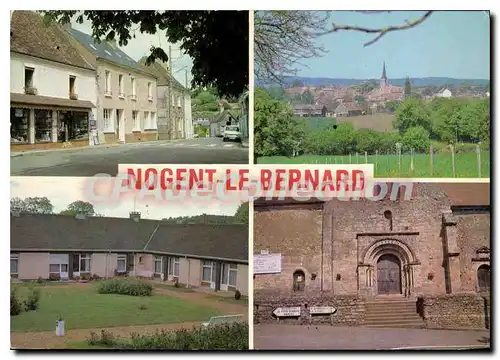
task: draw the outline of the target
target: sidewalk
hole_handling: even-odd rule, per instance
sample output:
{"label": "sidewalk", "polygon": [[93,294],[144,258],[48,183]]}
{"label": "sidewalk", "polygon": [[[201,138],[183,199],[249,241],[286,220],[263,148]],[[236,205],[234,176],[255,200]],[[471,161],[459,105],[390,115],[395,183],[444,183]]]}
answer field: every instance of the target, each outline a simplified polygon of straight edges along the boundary
{"label": "sidewalk", "polygon": [[142,144],[150,144],[159,142],[172,141],[176,140],[153,140],[151,141],[132,142],[123,144],[118,143],[104,144],[75,147],[60,148],[41,150],[35,150],[15,151],[11,151],[10,156],[15,157],[26,155],[35,154],[41,154],[51,152],[73,151],[77,151],[90,149],[103,148],[108,148],[120,146],[129,146],[135,144],[135,145]]}
{"label": "sidewalk", "polygon": [[249,139],[243,139],[241,142],[241,147],[245,148],[249,148]]}

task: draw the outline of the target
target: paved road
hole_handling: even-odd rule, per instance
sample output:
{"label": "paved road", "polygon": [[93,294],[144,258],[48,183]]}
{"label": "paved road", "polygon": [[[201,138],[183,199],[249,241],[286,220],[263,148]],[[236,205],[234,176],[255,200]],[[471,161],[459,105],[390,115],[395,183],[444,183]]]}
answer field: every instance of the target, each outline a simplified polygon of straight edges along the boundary
{"label": "paved road", "polygon": [[247,164],[249,149],[241,147],[239,143],[225,142],[218,138],[203,138],[197,139],[152,142],[144,143],[133,143],[109,147],[100,147],[42,152],[33,152],[11,157],[11,176],[93,176],[98,173],[116,175],[119,163],[139,164],[143,163],[166,164]]}
{"label": "paved road", "polygon": [[363,350],[446,350],[469,349],[489,349],[490,331],[462,331],[418,329],[389,329],[385,328],[379,329],[359,327],[329,326],[267,325],[261,324],[254,326],[254,348],[258,350]]}

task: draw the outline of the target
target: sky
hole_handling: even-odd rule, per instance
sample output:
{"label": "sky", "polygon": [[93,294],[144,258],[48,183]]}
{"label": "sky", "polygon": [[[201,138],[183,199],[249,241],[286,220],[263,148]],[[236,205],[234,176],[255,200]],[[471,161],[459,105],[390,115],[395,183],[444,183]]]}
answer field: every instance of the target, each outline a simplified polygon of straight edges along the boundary
{"label": "sky", "polygon": [[[388,78],[421,77],[446,77],[466,79],[490,79],[490,21],[488,13],[483,11],[443,11],[433,13],[427,20],[411,29],[388,33],[375,43],[366,47],[362,45],[375,37],[375,35],[351,31],[342,31],[318,37],[317,43],[322,45],[329,52],[320,58],[301,60],[308,67],[300,69],[296,76],[365,79],[381,77],[384,60]],[[329,19],[337,25],[355,25],[368,28],[378,28],[390,25],[402,25],[407,20],[411,21],[420,17],[425,12],[397,11],[389,13],[365,14],[346,11],[334,11]]]}
{"label": "sky", "polygon": [[[128,43],[127,46],[119,46],[121,50],[137,61],[141,59],[145,55],[149,54],[151,46],[161,47],[168,54],[168,48],[169,44],[165,35],[165,31],[160,30],[154,35],[142,33],[139,30],[135,31],[136,39],[132,38]],[[180,49],[180,44],[170,44],[172,47],[172,53],[173,63],[172,69],[174,77],[182,84],[185,85],[185,70],[188,70],[188,82],[190,82],[192,78],[191,72],[192,64],[192,59],[187,55],[182,53]],[[79,24],[74,21],[71,24],[74,29],[84,32],[90,35],[92,34],[91,23],[87,20],[85,18],[83,23]]]}
{"label": "sky", "polygon": [[54,207],[55,213],[65,210],[70,203],[80,200],[92,203],[96,212],[107,217],[129,217],[129,211],[141,211],[141,218],[159,220],[164,218],[200,215],[204,213],[215,215],[234,215],[240,203],[212,200],[208,203],[177,201],[160,202],[145,198],[138,198],[134,199],[132,195],[123,197],[120,201],[94,202],[86,193],[86,186],[90,178],[78,177],[26,177],[11,177],[11,191],[10,198],[19,197],[23,199],[29,197],[47,197]]}

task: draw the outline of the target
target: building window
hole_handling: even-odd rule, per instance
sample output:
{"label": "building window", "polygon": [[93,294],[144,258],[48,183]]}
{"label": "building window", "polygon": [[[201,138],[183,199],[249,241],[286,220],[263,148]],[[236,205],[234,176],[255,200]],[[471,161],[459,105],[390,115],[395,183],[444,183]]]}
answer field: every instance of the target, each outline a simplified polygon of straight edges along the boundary
{"label": "building window", "polygon": [[119,96],[120,98],[124,98],[124,89],[123,76],[121,73],[118,78],[119,84]]}
{"label": "building window", "polygon": [[105,71],[105,96],[110,96],[112,95],[111,88],[111,72],[109,71]]}
{"label": "building window", "polygon": [[294,272],[293,277],[293,290],[296,291],[304,291],[305,287],[305,275],[303,271],[299,270],[298,270]]}
{"label": "building window", "polygon": [[152,87],[152,83],[150,82],[148,82],[148,100],[151,101],[153,100]]}
{"label": "building window", "polygon": [[103,130],[106,131],[112,131],[112,125],[113,121],[112,120],[113,110],[111,109],[104,109],[103,112]]}
{"label": "building window", "polygon": [[177,257],[170,257],[169,259],[170,261],[169,262],[168,275],[170,276],[179,277],[180,259]]}
{"label": "building window", "polygon": [[10,273],[15,275],[19,274],[18,273],[19,255],[20,254],[11,254],[10,259]]}
{"label": "building window", "polygon": [[117,269],[116,269],[118,273],[122,273],[126,272],[127,266],[127,255],[118,255],[117,258]]}
{"label": "building window", "polygon": [[181,107],[181,96],[178,96],[177,99],[177,106],[180,107]]}
{"label": "building window", "polygon": [[69,76],[69,93],[70,99],[72,99],[77,100],[76,85],[76,77],[74,76]]}
{"label": "building window", "polygon": [[212,282],[212,277],[213,263],[210,261],[203,261],[202,280],[204,282]]}
{"label": "building window", "polygon": [[34,73],[35,69],[30,67],[25,67],[25,92],[31,94],[31,90],[35,89],[34,88]]}
{"label": "building window", "polygon": [[490,275],[491,269],[490,271],[490,266],[486,265],[482,265],[478,268],[477,272],[478,284],[478,288],[480,292],[489,291],[490,289]]}
{"label": "building window", "polygon": [[91,271],[90,268],[90,261],[91,257],[90,254],[75,254],[73,257],[73,271],[76,272],[83,273],[87,273]]}
{"label": "building window", "polygon": [[29,140],[29,118],[30,110],[28,109],[11,108],[11,144],[27,143]]}
{"label": "building window", "polygon": [[139,112],[134,110],[133,112],[132,110],[132,117],[134,129],[136,131],[141,131],[141,126],[140,121]]}
{"label": "building window", "polygon": [[162,268],[162,257],[160,256],[154,256],[154,272],[157,274],[161,274],[163,273]]}
{"label": "building window", "polygon": [[52,137],[52,111],[44,110],[35,110],[35,142],[50,142]]}
{"label": "building window", "polygon": [[56,274],[67,273],[68,271],[68,264],[50,264],[49,267],[49,273]]}
{"label": "building window", "polygon": [[135,100],[136,94],[136,79],[132,77],[131,79],[132,91],[132,99]]}
{"label": "building window", "polygon": [[393,231],[393,223],[392,212],[388,210],[387,209],[384,213],[385,220],[386,218],[388,223],[389,229],[391,231]]}
{"label": "building window", "polygon": [[236,287],[237,281],[237,265],[235,264],[230,264],[229,266],[229,270],[228,285],[234,287]]}

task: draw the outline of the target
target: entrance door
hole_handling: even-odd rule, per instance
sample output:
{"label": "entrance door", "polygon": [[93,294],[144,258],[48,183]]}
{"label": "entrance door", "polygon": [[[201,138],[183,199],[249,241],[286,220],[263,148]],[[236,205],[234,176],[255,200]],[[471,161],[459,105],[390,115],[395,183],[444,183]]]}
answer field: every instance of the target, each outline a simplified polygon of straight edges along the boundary
{"label": "entrance door", "polygon": [[116,133],[118,137],[119,142],[121,143],[125,143],[125,127],[124,110],[120,109],[116,109]]}
{"label": "entrance door", "polygon": [[223,263],[221,267],[221,290],[226,291],[228,290],[229,282],[229,264],[225,263]]}
{"label": "entrance door", "polygon": [[378,294],[401,294],[401,265],[399,260],[396,256],[389,254],[380,257],[377,263],[377,280]]}

